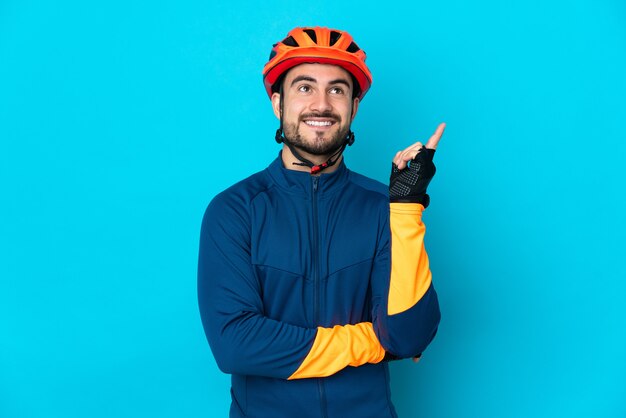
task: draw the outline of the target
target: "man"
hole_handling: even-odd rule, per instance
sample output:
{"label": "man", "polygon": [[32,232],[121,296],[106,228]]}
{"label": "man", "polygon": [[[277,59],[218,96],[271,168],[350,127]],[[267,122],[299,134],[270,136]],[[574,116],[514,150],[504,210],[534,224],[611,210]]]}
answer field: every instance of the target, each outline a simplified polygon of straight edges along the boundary
{"label": "man", "polygon": [[202,223],[198,278],[199,303],[202,321],[219,369],[232,375],[230,417],[373,417],[397,417],[390,399],[388,359],[419,357],[436,333],[440,315],[423,242],[424,232],[421,214],[429,199],[425,189],[435,172],[431,157],[445,127],[442,123],[425,148],[419,142],[394,156],[390,188],[347,169],[342,158],[344,149],[355,140],[349,127],[371,83],[371,75],[365,63],[365,55],[346,32],[317,27],[293,29],[283,41],[276,44],[263,71],[265,86],[280,124],[275,140],[284,144],[278,158],[266,169],[246,179],[216,196],[208,207]]}

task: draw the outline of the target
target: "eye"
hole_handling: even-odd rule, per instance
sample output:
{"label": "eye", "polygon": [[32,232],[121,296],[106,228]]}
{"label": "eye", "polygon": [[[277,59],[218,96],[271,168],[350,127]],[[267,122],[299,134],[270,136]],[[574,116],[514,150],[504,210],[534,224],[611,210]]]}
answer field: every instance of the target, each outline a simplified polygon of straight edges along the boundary
{"label": "eye", "polygon": [[344,89],[340,87],[336,86],[337,87],[333,87],[328,91],[333,94],[339,94],[341,95],[345,93]]}
{"label": "eye", "polygon": [[298,86],[297,90],[300,92],[305,93],[307,93],[311,91],[311,87],[308,85],[304,84],[299,86]]}

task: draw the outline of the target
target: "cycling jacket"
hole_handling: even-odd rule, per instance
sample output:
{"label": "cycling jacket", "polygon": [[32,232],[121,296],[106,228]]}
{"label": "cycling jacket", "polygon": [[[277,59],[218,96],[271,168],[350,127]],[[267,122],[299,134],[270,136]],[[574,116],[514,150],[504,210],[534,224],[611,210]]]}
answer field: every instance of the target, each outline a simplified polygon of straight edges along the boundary
{"label": "cycling jacket", "polygon": [[397,417],[390,399],[389,374],[385,354],[406,358],[421,354],[435,335],[440,317],[437,296],[433,287],[423,242],[425,228],[421,220],[422,204],[389,203],[387,186],[348,170],[342,161],[336,171],[316,177],[304,172],[284,169],[280,155],[268,168],[238,183],[216,196],[208,206],[202,222],[198,275],[199,307],[204,328],[219,369],[232,375],[230,417],[305,418],[374,418]]}

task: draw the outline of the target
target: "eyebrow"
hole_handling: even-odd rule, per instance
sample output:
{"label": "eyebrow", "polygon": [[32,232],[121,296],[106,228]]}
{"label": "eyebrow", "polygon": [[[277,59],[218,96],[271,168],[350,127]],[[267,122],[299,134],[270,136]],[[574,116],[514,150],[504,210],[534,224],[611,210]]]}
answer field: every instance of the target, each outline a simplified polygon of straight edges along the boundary
{"label": "eyebrow", "polygon": [[[298,76],[292,81],[291,86],[301,81],[307,81],[315,83],[317,83],[317,80],[309,76],[305,75],[300,75],[302,76]],[[335,79],[330,81],[329,84],[342,84],[349,88],[350,88],[350,84],[347,80],[343,78],[338,78],[340,79]]]}
{"label": "eyebrow", "polygon": [[309,76],[303,75],[299,76],[298,76],[292,81],[291,86],[301,81],[307,81],[316,83],[317,81],[317,80]]}

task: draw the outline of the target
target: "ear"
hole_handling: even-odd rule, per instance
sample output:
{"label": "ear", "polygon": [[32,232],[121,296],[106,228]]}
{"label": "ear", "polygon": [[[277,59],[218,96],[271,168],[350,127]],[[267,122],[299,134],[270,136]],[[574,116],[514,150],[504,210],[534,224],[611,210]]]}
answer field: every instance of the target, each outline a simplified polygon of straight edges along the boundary
{"label": "ear", "polygon": [[360,101],[358,97],[357,97],[353,99],[352,110],[351,121],[355,118],[359,105]]}
{"label": "ear", "polygon": [[281,115],[280,106],[280,94],[276,92],[274,92],[271,97],[272,107],[275,115],[279,120]]}

